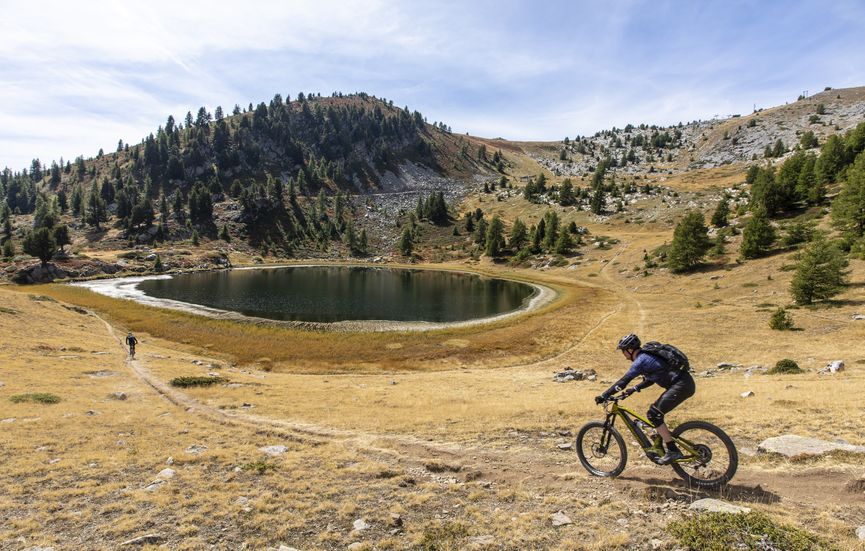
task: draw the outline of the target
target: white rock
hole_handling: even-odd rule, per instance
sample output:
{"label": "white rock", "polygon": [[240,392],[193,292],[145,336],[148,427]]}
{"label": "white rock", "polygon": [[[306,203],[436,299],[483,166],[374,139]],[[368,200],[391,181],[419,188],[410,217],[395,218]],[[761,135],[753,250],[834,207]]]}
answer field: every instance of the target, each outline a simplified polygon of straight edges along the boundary
{"label": "white rock", "polygon": [[1,420],[0,419],[0,423],[7,424],[14,423],[16,420],[16,418],[6,418]]}
{"label": "white rock", "polygon": [[347,550],[350,551],[357,551],[363,548],[364,546],[365,545],[361,542],[354,542],[349,545],[348,544]]}
{"label": "white rock", "polygon": [[557,445],[558,449],[563,450],[568,450],[572,449],[572,444],[569,442],[562,442],[564,443],[560,443]]}
{"label": "white rock", "polygon": [[562,511],[558,511],[550,516],[551,521],[553,526],[555,527],[572,524],[572,520]]}
{"label": "white rock", "polygon": [[826,367],[829,372],[834,373],[839,372],[844,370],[845,366],[844,362],[841,360],[831,361]]}
{"label": "white rock", "polygon": [[176,471],[170,468],[166,468],[161,471],[157,476],[158,479],[163,480],[167,480],[171,479],[176,475]]}
{"label": "white rock", "polygon": [[852,319],[856,321],[858,321],[865,320],[865,314],[853,314]]}
{"label": "white rock", "polygon": [[283,454],[289,449],[283,445],[273,445],[269,446],[259,447],[260,451],[270,456],[275,457]]}
{"label": "white rock", "polygon": [[859,540],[865,540],[865,525],[861,526],[859,526],[856,530],[856,534]]}
{"label": "white rock", "polygon": [[151,483],[144,488],[145,491],[152,492],[157,490],[162,487],[165,483],[165,481],[161,480],[155,480],[155,481]]}
{"label": "white rock", "polygon": [[190,446],[185,449],[186,453],[197,455],[202,453],[208,449],[206,445],[195,444]]}
{"label": "white rock", "polygon": [[651,539],[650,542],[651,549],[654,550],[661,549],[663,545],[663,541],[662,541],[658,539]]}
{"label": "white rock", "polygon": [[169,456],[166,461],[167,466],[168,465],[172,465],[174,464],[174,460],[172,456]]}
{"label": "white rock", "polygon": [[790,457],[798,457],[817,456],[836,451],[842,451],[865,454],[865,447],[832,442],[794,435],[784,435],[766,439],[758,445],[758,451],[765,453],[775,453]]}
{"label": "white rock", "polygon": [[109,394],[109,397],[116,400],[123,401],[127,400],[128,396],[125,392],[113,392]]}
{"label": "white rock", "polygon": [[728,503],[723,501],[710,498],[705,498],[693,502],[689,508],[691,510],[705,512],[734,513],[749,513],[752,509],[745,507],[743,507]]}
{"label": "white rock", "polygon": [[747,398],[752,397],[756,394],[752,391],[747,391],[742,393],[739,395],[743,398]]}
{"label": "white rock", "polygon": [[134,538],[126,541],[121,544],[123,546],[138,546],[148,544],[157,544],[163,539],[161,535],[157,534],[149,534]]}
{"label": "white rock", "polygon": [[358,519],[354,521],[353,526],[353,530],[356,531],[361,531],[369,529],[371,526],[363,519]]}
{"label": "white rock", "polygon": [[300,551],[300,550],[293,547],[288,546],[284,545],[280,545],[278,549],[278,551]]}

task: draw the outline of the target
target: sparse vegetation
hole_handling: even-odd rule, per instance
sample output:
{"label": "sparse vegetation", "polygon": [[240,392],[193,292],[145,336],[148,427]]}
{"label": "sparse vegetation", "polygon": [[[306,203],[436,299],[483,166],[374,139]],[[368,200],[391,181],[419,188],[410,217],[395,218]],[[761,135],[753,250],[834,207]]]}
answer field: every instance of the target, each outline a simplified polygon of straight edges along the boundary
{"label": "sparse vegetation", "polygon": [[796,361],[789,359],[782,359],[777,362],[773,368],[769,370],[769,374],[798,374],[803,372]]}
{"label": "sparse vegetation", "polygon": [[48,393],[26,393],[24,394],[18,394],[10,396],[10,401],[14,403],[23,403],[27,402],[45,404],[56,404],[61,401],[60,397],[54,394]]}
{"label": "sparse vegetation", "polygon": [[770,328],[774,330],[792,330],[794,327],[794,323],[791,315],[783,308],[777,308],[773,313],[770,319],[769,324]]}
{"label": "sparse vegetation", "polygon": [[783,549],[787,551],[813,551],[838,549],[833,545],[806,530],[778,522],[762,513],[753,512],[745,514],[717,513],[707,513],[670,523],[667,530],[687,549],[697,551],[726,551],[730,549],[739,549],[756,551],[770,549]]}
{"label": "sparse vegetation", "polygon": [[221,377],[205,376],[183,376],[174,378],[170,382],[171,385],[176,387],[183,388],[202,386],[210,386],[227,382],[227,380]]}

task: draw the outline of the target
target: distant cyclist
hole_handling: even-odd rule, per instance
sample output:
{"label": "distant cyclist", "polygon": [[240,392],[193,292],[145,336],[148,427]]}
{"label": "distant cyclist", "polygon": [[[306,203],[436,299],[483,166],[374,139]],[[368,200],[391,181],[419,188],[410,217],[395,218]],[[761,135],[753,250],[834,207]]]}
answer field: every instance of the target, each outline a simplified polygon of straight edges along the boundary
{"label": "distant cyclist", "polygon": [[129,349],[129,354],[132,359],[135,355],[135,349],[138,342],[137,338],[131,333],[133,332],[128,332],[125,341]]}
{"label": "distant cyclist", "polygon": [[[670,366],[662,359],[641,349],[641,341],[636,334],[628,334],[620,340],[617,347],[632,364],[623,377],[602,394],[594,398],[597,404],[603,403],[614,393],[624,391],[626,396],[657,383],[666,390],[649,408],[647,417],[652,423],[663,440],[666,447],[666,453],[658,462],[665,465],[683,457],[682,452],[678,449],[668,428],[664,421],[664,415],[695,394],[695,381],[688,371]],[[625,390],[626,386],[637,376],[643,376],[644,380],[630,389]]]}

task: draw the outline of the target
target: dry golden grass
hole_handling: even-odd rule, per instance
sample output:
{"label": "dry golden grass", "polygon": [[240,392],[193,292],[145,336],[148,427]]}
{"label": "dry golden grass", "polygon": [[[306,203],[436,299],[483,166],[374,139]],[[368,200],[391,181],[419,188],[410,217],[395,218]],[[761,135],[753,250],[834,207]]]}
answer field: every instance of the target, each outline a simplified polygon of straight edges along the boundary
{"label": "dry golden grass", "polygon": [[[486,272],[541,281],[563,293],[559,303],[535,314],[489,326],[420,333],[324,334],[229,322],[152,309],[63,286],[0,290],[0,382],[0,419],[16,419],[0,425],[0,486],[11,489],[0,498],[0,541],[78,548],[113,548],[123,540],[146,533],[160,532],[171,548],[236,547],[245,541],[254,549],[284,543],[303,549],[341,549],[354,542],[380,549],[402,549],[434,541],[442,548],[465,549],[475,537],[490,535],[503,548],[586,549],[642,548],[654,537],[673,547],[662,526],[681,515],[686,502],[664,500],[665,491],[684,492],[668,470],[654,467],[633,453],[622,480],[588,478],[571,452],[560,451],[556,445],[601,413],[591,399],[628,367],[612,345],[626,332],[681,345],[699,373],[723,361],[770,366],[785,356],[796,360],[808,373],[779,376],[733,372],[698,380],[698,394],[670,416],[673,423],[699,417],[724,427],[742,450],[740,473],[723,496],[835,540],[843,548],[856,548],[852,530],[865,514],[865,497],[845,491],[844,484],[865,474],[860,457],[846,455],[795,463],[750,453],[763,438],[789,432],[865,445],[861,388],[865,379],[864,326],[850,317],[865,308],[863,261],[851,263],[853,285],[830,306],[791,310],[798,331],[776,332],[767,327],[772,308],[789,304],[790,252],[737,266],[733,253],[689,277],[635,272],[644,254],[671,238],[666,223],[624,224],[567,212],[594,232],[621,240],[610,249],[587,249],[572,267],[542,271],[513,270],[483,261],[470,267]],[[91,308],[114,324],[140,333],[139,364],[157,381],[217,372],[231,384],[183,390],[177,407],[136,376],[101,320],[29,295],[46,295]],[[568,367],[597,369],[597,382],[553,383],[552,373]],[[508,220],[544,212],[518,199],[494,204]],[[57,394],[58,404],[11,403],[10,395],[41,392]],[[178,475],[154,492],[145,492],[169,456]],[[650,388],[625,404],[643,412],[659,392]],[[815,371],[835,358],[845,360],[848,370],[829,377]],[[548,515],[563,509],[575,524],[553,529]],[[285,444],[289,451],[278,457],[265,457],[259,446]],[[367,532],[351,534],[351,523],[361,517],[374,526]],[[391,512],[403,515],[403,531],[391,535]],[[193,443],[208,446],[200,456],[184,451]],[[107,397],[116,390],[129,394],[124,402]]]}

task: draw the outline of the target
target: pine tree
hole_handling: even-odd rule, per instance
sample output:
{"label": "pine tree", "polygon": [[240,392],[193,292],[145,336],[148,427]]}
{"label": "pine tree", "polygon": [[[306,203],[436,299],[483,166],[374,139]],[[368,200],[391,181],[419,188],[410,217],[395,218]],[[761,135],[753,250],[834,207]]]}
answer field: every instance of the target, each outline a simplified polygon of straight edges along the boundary
{"label": "pine tree", "polygon": [[775,241],[775,232],[769,220],[765,208],[758,207],[753,213],[746,225],[743,231],[743,240],[740,249],[741,257],[747,259],[756,258],[766,253]]}
{"label": "pine tree", "polygon": [[553,252],[559,235],[559,219],[557,213],[554,211],[549,211],[544,215],[545,225],[545,232],[543,244],[543,248],[549,252]]}
{"label": "pine tree", "polygon": [[576,204],[576,199],[572,182],[568,177],[563,182],[561,187],[559,191],[559,201],[560,205],[565,206],[570,206]]}
{"label": "pine tree", "polygon": [[528,239],[528,235],[526,226],[518,217],[514,222],[509,237],[509,246],[515,251],[519,251],[526,243]]}
{"label": "pine tree", "polygon": [[107,208],[104,201],[100,195],[96,182],[94,181],[88,195],[86,217],[86,222],[98,231],[102,230],[101,229],[100,223],[107,221]]}
{"label": "pine tree", "polygon": [[823,237],[818,237],[800,254],[790,288],[791,295],[798,304],[810,304],[815,301],[829,299],[842,291],[846,283],[848,273],[843,269],[847,267],[848,262],[841,251],[833,244],[826,242]]}
{"label": "pine tree", "polygon": [[672,243],[667,258],[668,265],[673,272],[683,272],[691,269],[699,264],[712,245],[708,237],[708,230],[704,222],[703,214],[698,211],[689,211],[677,225],[675,229]]}
{"label": "pine tree", "polygon": [[713,226],[720,228],[728,226],[729,204],[725,196],[719,202],[712,216],[711,222]]}
{"label": "pine tree", "polygon": [[605,204],[605,193],[602,185],[595,188],[595,189],[591,198],[590,205],[590,209],[593,214],[599,215],[603,213]]}
{"label": "pine tree", "polygon": [[567,255],[572,252],[574,244],[573,238],[572,238],[570,233],[566,231],[562,231],[559,236],[555,244],[554,251],[557,254],[563,255]]}
{"label": "pine tree", "polygon": [[407,227],[403,231],[399,243],[399,248],[402,255],[407,257],[411,257],[413,250],[413,239],[411,229]]}
{"label": "pine tree", "polygon": [[3,258],[10,259],[15,256],[15,247],[13,241],[10,239],[3,241],[2,252]]}
{"label": "pine tree", "polygon": [[504,228],[501,218],[496,214],[492,219],[487,230],[485,241],[486,241],[485,251],[486,255],[495,258],[500,256],[505,247]]}
{"label": "pine tree", "polygon": [[43,268],[47,266],[48,261],[53,257],[57,247],[52,231],[47,228],[43,227],[28,232],[23,242],[23,249],[26,254],[39,258]]}
{"label": "pine tree", "polygon": [[80,216],[82,214],[83,200],[82,192],[80,186],[75,186],[72,193],[71,200],[72,213],[76,216]]}
{"label": "pine tree", "polygon": [[220,239],[221,239],[226,242],[230,242],[231,240],[230,233],[229,235],[227,224],[226,224],[224,225],[223,225],[219,235]]}
{"label": "pine tree", "polygon": [[858,240],[865,236],[865,153],[860,153],[847,173],[846,181],[837,197],[832,204],[832,216],[834,224],[851,240]]}
{"label": "pine tree", "polygon": [[71,244],[71,240],[68,226],[65,224],[59,224],[53,228],[53,235],[57,246],[61,248],[61,252],[65,254],[65,246]]}

